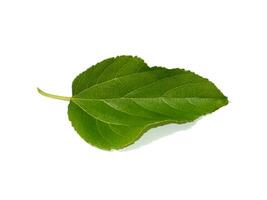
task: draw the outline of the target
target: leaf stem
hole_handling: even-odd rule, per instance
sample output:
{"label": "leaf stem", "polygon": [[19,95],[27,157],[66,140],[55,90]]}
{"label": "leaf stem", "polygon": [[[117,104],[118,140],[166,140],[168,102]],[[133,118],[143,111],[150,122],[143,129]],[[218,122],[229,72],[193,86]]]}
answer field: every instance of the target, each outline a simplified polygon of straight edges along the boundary
{"label": "leaf stem", "polygon": [[47,93],[38,88],[37,89],[38,93],[44,96],[55,99],[67,101],[70,101],[71,97],[61,96]]}

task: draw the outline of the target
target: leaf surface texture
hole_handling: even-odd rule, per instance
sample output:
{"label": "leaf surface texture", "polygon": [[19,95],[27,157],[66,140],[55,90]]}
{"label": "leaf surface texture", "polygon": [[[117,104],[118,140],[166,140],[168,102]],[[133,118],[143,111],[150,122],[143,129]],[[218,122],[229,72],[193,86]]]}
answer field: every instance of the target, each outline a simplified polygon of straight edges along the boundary
{"label": "leaf surface texture", "polygon": [[73,82],[72,89],[73,94],[68,109],[69,118],[73,126],[82,138],[89,143],[99,148],[107,150],[116,149],[120,149],[133,143],[143,135],[150,128],[169,123],[176,123],[180,124],[192,121],[203,115],[210,113],[227,104],[228,100],[216,86],[207,79],[200,76],[192,72],[181,69],[168,69],[161,67],[150,67],[141,59],[137,57],[127,56],[119,56],[119,57],[107,59],[91,67],[76,77]]}

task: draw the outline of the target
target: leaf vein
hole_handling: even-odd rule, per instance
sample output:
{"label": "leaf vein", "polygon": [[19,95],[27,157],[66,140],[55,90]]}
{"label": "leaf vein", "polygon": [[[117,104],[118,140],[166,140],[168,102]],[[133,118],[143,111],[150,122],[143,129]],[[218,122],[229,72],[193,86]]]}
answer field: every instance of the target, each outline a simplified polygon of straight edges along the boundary
{"label": "leaf vein", "polygon": [[166,95],[174,90],[178,88],[182,88],[188,85],[192,85],[197,84],[207,83],[207,81],[205,80],[200,80],[202,81],[193,82],[193,81],[185,83],[186,84],[182,84],[176,87],[172,88],[168,90],[164,93],[163,94],[162,96]]}
{"label": "leaf vein", "polygon": [[125,136],[120,134],[112,128],[110,124],[108,124],[108,125],[112,132],[119,136],[123,138],[128,138]]}
{"label": "leaf vein", "polygon": [[177,74],[166,77],[165,77],[161,79],[154,80],[154,81],[147,84],[141,86],[133,90],[128,92],[129,93],[124,94],[123,97],[125,97],[130,94],[137,91],[138,90],[142,89],[149,86],[157,83],[163,80],[164,80],[174,77],[179,76],[187,73],[182,72],[181,74]]}
{"label": "leaf vein", "polygon": [[111,124],[123,126],[127,126],[128,125],[118,123],[114,123],[103,120],[95,116],[90,113],[77,103],[74,101],[73,102],[85,112],[89,115],[95,119],[96,119],[102,122],[107,124]]}
{"label": "leaf vein", "polygon": [[99,136],[100,134],[100,136],[103,140],[103,141],[109,145],[110,146],[114,146],[101,134],[101,130],[100,132],[98,125],[99,127],[98,122],[95,118],[95,123],[96,129],[98,133]]}
{"label": "leaf vein", "polygon": [[149,109],[140,104],[134,100],[131,101],[133,101],[138,105],[143,108],[151,112],[155,112],[154,113],[162,115],[169,118],[171,116],[161,113],[162,112],[157,112]]}
{"label": "leaf vein", "polygon": [[127,63],[125,63],[120,67],[116,73],[114,78],[116,78],[119,71],[122,69],[128,64],[132,62],[132,59],[129,59],[125,62]]}

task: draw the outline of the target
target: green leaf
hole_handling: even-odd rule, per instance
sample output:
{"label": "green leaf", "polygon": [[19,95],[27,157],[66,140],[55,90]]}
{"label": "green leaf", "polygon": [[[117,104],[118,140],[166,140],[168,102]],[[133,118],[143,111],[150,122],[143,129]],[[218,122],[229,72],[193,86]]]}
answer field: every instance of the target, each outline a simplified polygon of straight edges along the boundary
{"label": "green leaf", "polygon": [[133,143],[143,135],[150,128],[170,123],[175,123],[180,124],[193,121],[201,116],[212,112],[227,104],[228,100],[216,86],[207,79],[188,71],[181,69],[168,69],[160,67],[150,67],[141,59],[137,57],[127,56],[119,56],[119,57],[107,59],[91,67],[84,72],[77,76],[73,82],[72,89],[73,96],[71,98],[52,95],[39,91],[41,93],[47,96],[64,100],[70,100],[68,111],[68,115],[72,125],[82,138],[89,143],[99,148],[107,150],[116,149],[120,149]]}

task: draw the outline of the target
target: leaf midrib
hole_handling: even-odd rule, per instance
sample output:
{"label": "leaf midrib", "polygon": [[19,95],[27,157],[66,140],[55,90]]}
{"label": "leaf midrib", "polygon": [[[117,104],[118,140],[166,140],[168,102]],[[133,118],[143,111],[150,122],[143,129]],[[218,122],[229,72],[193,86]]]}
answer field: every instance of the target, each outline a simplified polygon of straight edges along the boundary
{"label": "leaf midrib", "polygon": [[80,100],[84,100],[88,101],[92,100],[93,101],[97,101],[114,100],[120,99],[122,100],[126,100],[141,99],[139,100],[145,99],[143,100],[148,99],[203,99],[201,100],[206,99],[208,100],[211,99],[223,100],[227,98],[225,97],[124,97],[108,98],[83,98],[71,97],[70,101]]}

